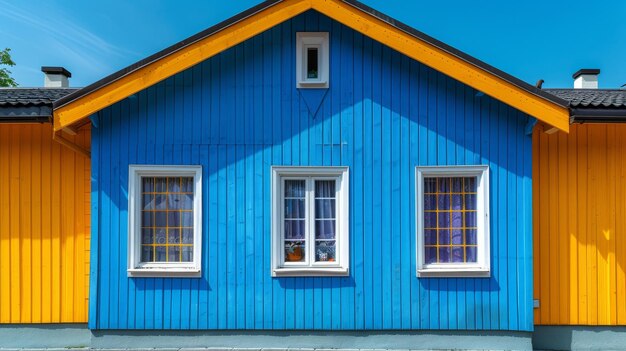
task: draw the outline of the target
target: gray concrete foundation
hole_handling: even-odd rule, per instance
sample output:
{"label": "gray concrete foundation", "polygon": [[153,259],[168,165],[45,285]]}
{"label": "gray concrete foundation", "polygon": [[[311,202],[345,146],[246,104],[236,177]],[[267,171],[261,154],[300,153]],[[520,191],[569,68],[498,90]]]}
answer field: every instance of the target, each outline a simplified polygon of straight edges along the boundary
{"label": "gray concrete foundation", "polygon": [[246,350],[285,351],[290,350],[309,351],[348,350],[352,351],[363,350],[510,350],[532,350],[531,332],[479,331],[362,331],[358,332],[334,331],[184,331],[158,330],[88,330],[86,325],[0,325],[0,351],[20,349],[75,349],[112,350],[174,350],[191,351]]}
{"label": "gray concrete foundation", "polygon": [[626,327],[604,326],[535,326],[535,331],[533,334],[533,345],[535,349],[540,350],[626,350]]}

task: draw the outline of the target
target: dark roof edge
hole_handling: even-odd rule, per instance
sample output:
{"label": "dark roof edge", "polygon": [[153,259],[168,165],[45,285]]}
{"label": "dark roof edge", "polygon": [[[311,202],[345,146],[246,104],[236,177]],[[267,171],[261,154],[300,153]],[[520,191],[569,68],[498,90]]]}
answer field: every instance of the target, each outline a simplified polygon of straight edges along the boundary
{"label": "dark roof edge", "polygon": [[52,115],[20,116],[6,116],[0,115],[0,124],[3,123],[52,123]]}
{"label": "dark roof edge", "polygon": [[572,78],[575,79],[581,75],[585,74],[592,75],[596,75],[600,74],[600,69],[580,69],[572,75]]}
{"label": "dark roof edge", "polygon": [[41,66],[41,71],[47,74],[60,74],[64,75],[69,78],[72,76],[70,72],[66,69],[64,67],[56,66]]}
{"label": "dark roof edge", "polygon": [[[91,84],[54,102],[54,109],[64,106],[72,101],[90,93],[105,85],[113,82],[147,65],[201,40],[277,3],[284,0],[267,0],[255,6],[175,44]],[[415,37],[490,73],[532,94],[545,99],[563,107],[568,107],[569,103],[565,100],[541,90],[519,79],[444,43],[423,33],[372,8],[355,0],[341,0],[344,2],[385,22]]]}
{"label": "dark roof edge", "polygon": [[205,38],[263,10],[284,0],[267,0],[240,13],[189,37],[141,60],[134,63],[89,85],[54,102],[52,107],[55,109],[63,106],[74,100],[79,98],[92,92],[103,86],[118,80],[131,73],[160,59],[184,48]]}
{"label": "dark roof edge", "polygon": [[591,122],[600,123],[621,123],[626,122],[626,109],[601,109],[579,108],[573,108],[571,111],[571,116],[570,118],[572,123],[587,123]]}

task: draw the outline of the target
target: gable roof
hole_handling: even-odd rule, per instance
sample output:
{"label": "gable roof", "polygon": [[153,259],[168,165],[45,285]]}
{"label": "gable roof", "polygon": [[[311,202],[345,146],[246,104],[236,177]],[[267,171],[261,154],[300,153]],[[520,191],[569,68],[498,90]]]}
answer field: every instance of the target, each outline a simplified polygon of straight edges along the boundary
{"label": "gable roof", "polygon": [[403,54],[563,131],[569,131],[569,113],[567,102],[556,96],[545,92],[443,43],[354,0],[268,0],[237,15],[96,82],[57,101],[54,105],[54,130],[59,131],[65,128],[87,123],[90,115],[213,56],[308,10],[315,10]]}
{"label": "gable roof", "polygon": [[545,91],[569,102],[571,110],[571,122],[626,122],[626,90],[622,89],[544,89]]}
{"label": "gable roof", "polygon": [[78,90],[77,88],[0,88],[0,123],[4,122],[7,123],[45,122],[51,121],[52,115],[53,102],[65,96]]}

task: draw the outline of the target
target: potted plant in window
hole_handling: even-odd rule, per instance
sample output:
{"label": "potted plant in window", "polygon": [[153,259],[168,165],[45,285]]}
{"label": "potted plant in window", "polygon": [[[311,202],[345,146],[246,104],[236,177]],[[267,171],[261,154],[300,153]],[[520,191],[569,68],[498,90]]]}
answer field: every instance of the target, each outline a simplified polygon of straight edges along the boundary
{"label": "potted plant in window", "polygon": [[287,254],[286,261],[294,262],[303,260],[302,259],[303,255],[302,249],[301,242],[289,242],[288,246],[287,247]]}

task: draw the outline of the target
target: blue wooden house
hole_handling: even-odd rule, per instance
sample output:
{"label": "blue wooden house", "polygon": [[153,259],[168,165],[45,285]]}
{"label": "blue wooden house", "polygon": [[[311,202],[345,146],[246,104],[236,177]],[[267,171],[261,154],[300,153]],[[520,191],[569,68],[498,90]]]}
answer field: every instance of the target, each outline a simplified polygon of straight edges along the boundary
{"label": "blue wooden house", "polygon": [[270,0],[55,102],[54,130],[71,130],[91,123],[92,197],[92,242],[89,325],[96,337],[93,345],[189,346],[301,348],[529,348],[533,325],[531,131],[537,120],[553,130],[568,130],[567,103],[352,0]]}

